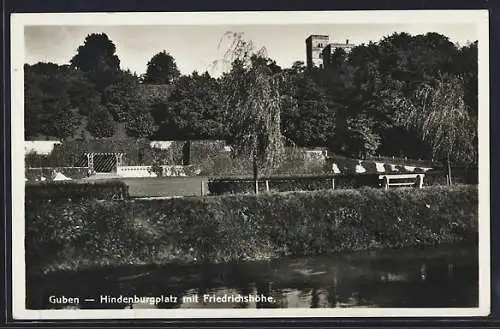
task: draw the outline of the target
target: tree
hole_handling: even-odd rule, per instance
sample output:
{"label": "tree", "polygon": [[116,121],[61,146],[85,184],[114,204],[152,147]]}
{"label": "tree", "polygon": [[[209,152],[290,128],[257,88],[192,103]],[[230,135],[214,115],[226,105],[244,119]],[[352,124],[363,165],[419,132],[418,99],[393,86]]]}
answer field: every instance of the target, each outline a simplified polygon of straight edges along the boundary
{"label": "tree", "polygon": [[115,123],[111,115],[106,108],[100,105],[93,110],[90,114],[88,119],[87,128],[90,133],[95,137],[99,138],[110,137],[114,135],[115,129]]}
{"label": "tree", "polygon": [[39,77],[30,71],[30,66],[26,64],[24,72],[24,81],[25,79],[24,88],[24,137],[28,140],[41,134],[43,130],[41,122],[44,114],[43,101],[43,93],[40,86],[40,81]]}
{"label": "tree", "polygon": [[346,138],[349,154],[359,158],[365,158],[370,155],[373,155],[380,145],[380,137],[373,131],[373,120],[363,115],[356,117],[347,119],[346,126],[348,133]]}
{"label": "tree", "polygon": [[[334,92],[330,93],[332,98],[336,99],[345,94],[345,100],[340,102],[346,106],[346,112],[338,115],[337,125],[342,128],[348,124],[342,121],[358,118],[368,124],[373,136],[379,136],[380,142],[377,152],[388,155],[396,155],[420,158],[421,157],[430,158],[430,147],[419,138],[415,131],[402,126],[395,118],[399,116],[400,109],[392,105],[392,99],[399,98],[412,97],[416,90],[423,84],[433,84],[440,74],[457,74],[456,67],[468,67],[460,63],[458,48],[445,36],[435,33],[413,36],[406,33],[395,33],[384,38],[378,42],[354,47],[348,56],[347,66],[354,76],[344,81],[345,88],[339,88]],[[345,146],[355,146],[360,144],[351,139]],[[342,133],[337,135],[337,141],[344,137]],[[366,148],[366,155],[373,151]],[[334,91],[331,87],[327,91]],[[347,130],[345,134],[351,134]]]}
{"label": "tree", "polygon": [[146,72],[143,78],[144,83],[151,84],[171,84],[174,80],[180,76],[180,72],[178,69],[174,59],[170,54],[163,50],[163,51],[154,55],[148,63]]}
{"label": "tree", "polygon": [[231,42],[226,53],[225,60],[233,65],[231,71],[223,76],[222,81],[221,101],[229,122],[232,126],[231,131],[233,135],[232,145],[236,155],[242,155],[252,160],[255,189],[258,194],[258,176],[259,168],[267,169],[277,166],[282,159],[284,152],[284,138],[281,132],[281,102],[280,84],[283,83],[284,75],[280,73],[274,73],[268,65],[268,61],[259,60],[265,56],[265,49],[255,50],[253,42],[244,40],[241,33],[228,33],[224,36]]}
{"label": "tree", "polygon": [[115,76],[120,70],[120,61],[116,53],[116,46],[108,37],[105,33],[97,34],[89,34],[85,39],[84,44],[78,47],[77,53],[70,61],[71,65],[76,68],[85,73],[90,80],[97,88],[100,92],[108,86],[113,83]]}
{"label": "tree", "polygon": [[451,167],[452,162],[470,163],[477,161],[477,150],[474,144],[477,136],[476,121],[469,114],[464,98],[464,83],[461,77],[451,76],[453,77],[441,77],[434,85],[424,84],[416,91],[413,97],[396,99],[396,103],[404,110],[397,119],[409,128],[417,128],[422,139],[429,142],[432,148],[433,156],[443,159],[447,167],[449,184],[452,184]]}
{"label": "tree", "polygon": [[326,93],[311,77],[307,76],[295,82],[296,91],[291,94],[294,99],[293,103],[287,103],[287,106],[282,108],[282,126],[284,135],[295,143],[301,146],[326,146],[329,140],[333,138],[335,127],[335,109],[329,105]]}
{"label": "tree", "polygon": [[60,69],[59,65],[54,63],[48,62],[38,62],[38,63],[31,65],[25,65],[25,69],[27,69],[32,73],[44,76],[54,76],[58,74]]}
{"label": "tree", "polygon": [[70,109],[66,108],[67,109],[60,109],[59,111],[55,112],[52,118],[53,122],[53,135],[57,137],[62,140],[72,136],[80,122],[80,117],[76,114],[74,109]]}
{"label": "tree", "polygon": [[134,114],[129,115],[128,119],[126,123],[126,128],[128,136],[139,138],[145,138],[149,137],[154,134],[157,128],[154,123],[151,113],[146,111],[141,111],[143,112],[138,112]]}
{"label": "tree", "polygon": [[139,82],[139,78],[134,74],[128,71],[121,71],[117,74],[114,82],[104,90],[102,100],[103,105],[107,108],[114,121],[122,123],[124,122],[126,131],[128,136],[138,138],[144,138],[149,137],[155,132],[157,128],[152,117],[151,112],[152,101],[144,89]]}
{"label": "tree", "polygon": [[347,54],[343,48],[336,48],[328,59],[328,63],[327,66],[330,67],[337,68],[342,65],[342,63],[346,60],[347,56]]}
{"label": "tree", "polygon": [[306,69],[305,63],[302,61],[295,61],[289,70],[293,72],[294,74],[299,75],[305,73]]}
{"label": "tree", "polygon": [[88,116],[92,111],[95,108],[100,105],[102,101],[102,97],[101,93],[97,90],[95,85],[87,78],[83,72],[79,71],[74,71],[69,77],[68,94],[69,94],[71,103],[73,108],[78,108],[80,114],[84,116]]}
{"label": "tree", "polygon": [[477,117],[478,113],[478,50],[477,48],[478,44],[477,41],[464,46],[460,49],[454,62],[456,65],[456,74],[462,76],[464,80],[464,95],[466,104],[471,111],[471,115]]}
{"label": "tree", "polygon": [[138,77],[129,71],[120,71],[116,76],[116,78],[114,82],[104,90],[102,100],[103,105],[107,108],[112,115],[114,120],[118,122],[125,122],[132,116],[140,112],[146,111],[149,105],[143,90],[140,86]]}
{"label": "tree", "polygon": [[72,135],[79,123],[79,118],[71,103],[69,93],[69,79],[61,70],[57,64],[49,63],[38,63],[32,66],[25,64],[25,134],[26,138],[31,138],[41,136],[63,139]]}
{"label": "tree", "polygon": [[172,92],[168,100],[155,105],[154,115],[160,125],[158,135],[162,138],[185,138],[198,139],[213,138],[218,139],[227,137],[227,130],[222,113],[221,107],[219,103],[219,83],[207,73],[201,75],[194,71],[190,76],[182,76],[176,81]]}

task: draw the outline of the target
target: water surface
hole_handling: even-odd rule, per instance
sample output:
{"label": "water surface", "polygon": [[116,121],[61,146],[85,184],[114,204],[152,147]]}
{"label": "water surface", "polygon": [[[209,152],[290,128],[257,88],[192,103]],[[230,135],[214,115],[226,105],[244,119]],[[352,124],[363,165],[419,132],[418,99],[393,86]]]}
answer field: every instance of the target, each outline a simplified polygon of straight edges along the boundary
{"label": "water surface", "polygon": [[[344,253],[330,256],[291,258],[270,262],[219,264],[176,265],[87,270],[74,273],[56,273],[28,280],[27,291],[27,309],[58,309],[62,308],[101,309],[140,308],[292,308],[296,307],[317,308],[352,307],[478,307],[478,266],[477,247],[466,245],[449,245],[422,249],[410,249]],[[116,297],[140,298],[125,303]],[[158,297],[158,304],[151,300],[139,297]],[[68,302],[61,297],[79,299]],[[226,299],[213,301],[218,296]]]}

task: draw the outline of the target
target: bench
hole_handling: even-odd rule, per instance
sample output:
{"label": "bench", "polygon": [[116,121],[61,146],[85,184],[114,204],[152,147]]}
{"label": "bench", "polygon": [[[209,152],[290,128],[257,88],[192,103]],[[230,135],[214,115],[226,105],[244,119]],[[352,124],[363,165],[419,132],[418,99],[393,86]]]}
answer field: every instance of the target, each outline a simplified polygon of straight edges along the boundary
{"label": "bench", "polygon": [[423,181],[425,174],[419,173],[421,174],[393,174],[379,175],[379,179],[384,181],[383,182],[384,189],[388,189],[391,186],[415,186],[419,188],[423,188]]}

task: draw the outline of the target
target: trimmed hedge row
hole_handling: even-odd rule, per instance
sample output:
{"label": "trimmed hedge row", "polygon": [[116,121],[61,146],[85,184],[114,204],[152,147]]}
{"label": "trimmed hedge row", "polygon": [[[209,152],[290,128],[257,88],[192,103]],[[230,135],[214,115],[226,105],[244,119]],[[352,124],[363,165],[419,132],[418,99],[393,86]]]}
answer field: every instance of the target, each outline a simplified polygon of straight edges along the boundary
{"label": "trimmed hedge row", "polygon": [[339,251],[406,247],[466,241],[477,233],[478,209],[478,194],[476,186],[455,186],[451,187],[431,187],[423,189],[397,189],[386,191],[378,189],[343,190],[315,192],[296,192],[273,194],[220,196],[216,197],[172,199],[166,200],[83,201],[79,203],[48,203],[43,200],[26,200],[26,259],[29,272],[34,272],[67,269],[71,270],[99,266],[118,266],[128,264],[162,264],[172,262],[220,262],[265,259],[287,255],[297,256],[334,253]]}
{"label": "trimmed hedge row", "polygon": [[[270,191],[304,191],[332,189],[332,177],[335,181],[335,189],[346,189],[368,187],[381,187],[380,174],[356,174],[352,175],[320,176],[300,177],[302,176],[288,177],[277,177],[261,178],[259,181],[259,191],[266,191],[265,181],[267,178]],[[249,178],[213,178],[208,183],[209,192],[214,195],[242,193],[253,193],[254,189],[254,181]],[[452,178],[454,183],[461,184],[477,184],[478,180],[477,171],[462,171],[452,171]],[[442,171],[433,171],[425,174],[424,182],[424,186],[447,185],[447,173]]]}
{"label": "trimmed hedge row", "polygon": [[128,187],[124,182],[117,180],[107,180],[105,181],[66,181],[30,183],[27,183],[25,187],[25,196],[26,202],[33,200],[66,200],[70,199],[73,201],[86,199],[107,200],[128,198]]}
{"label": "trimmed hedge row", "polygon": [[[333,185],[332,180],[333,177],[325,176],[319,176],[305,177],[295,176],[297,177],[268,178],[269,190],[274,192],[297,191],[307,191],[332,189]],[[209,193],[215,195],[242,193],[253,193],[254,189],[254,181],[250,179],[242,179],[223,178],[219,179],[213,179],[208,182]],[[367,187],[379,187],[380,183],[377,175],[354,175],[350,176],[338,176],[334,177],[335,183],[335,189],[343,189]],[[259,180],[259,191],[266,191],[266,177]]]}
{"label": "trimmed hedge row", "polygon": [[[478,184],[478,173],[477,169],[470,169],[468,170],[462,169],[458,170],[452,170],[452,182],[455,184]],[[424,185],[430,186],[437,185],[447,185],[447,171],[441,170],[432,171],[425,174]]]}
{"label": "trimmed hedge row", "polygon": [[86,178],[88,174],[88,167],[46,167],[44,168],[25,168],[25,177],[30,181],[40,181],[41,177],[43,177],[48,180],[53,180],[54,173],[59,172],[68,177],[72,179],[79,179]]}

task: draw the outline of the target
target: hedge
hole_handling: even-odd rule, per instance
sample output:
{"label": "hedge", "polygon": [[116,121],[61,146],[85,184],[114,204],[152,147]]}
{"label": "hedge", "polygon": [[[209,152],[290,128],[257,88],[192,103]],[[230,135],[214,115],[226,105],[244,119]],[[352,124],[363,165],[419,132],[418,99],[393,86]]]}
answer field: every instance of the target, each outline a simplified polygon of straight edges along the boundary
{"label": "hedge", "polygon": [[121,199],[128,197],[128,187],[124,182],[117,180],[100,180],[98,181],[67,181],[26,183],[25,190],[25,196],[26,202],[36,200],[52,200],[57,201],[70,199],[72,202],[74,201],[86,199],[104,200]]}
{"label": "hedge", "polygon": [[385,191],[380,189],[345,190],[314,192],[296,192],[253,195],[239,195],[158,200],[138,200],[106,201],[84,200],[78,203],[49,203],[42,200],[26,200],[26,260],[29,271],[75,270],[100,266],[118,266],[128,264],[162,264],[174,262],[221,262],[266,259],[288,255],[292,256],[326,254],[350,250],[410,247],[467,241],[476,234],[478,217],[478,192],[475,186],[438,187],[420,189],[397,189]]}
{"label": "hedge", "polygon": [[53,180],[53,175],[58,172],[62,174],[71,179],[80,179],[88,177],[88,167],[45,167],[43,168],[25,168],[25,178],[29,181],[40,181],[41,177],[43,177],[48,180]]}
{"label": "hedge", "polygon": [[[332,179],[335,179],[335,189],[346,189],[368,187],[381,187],[380,174],[350,174],[352,175],[308,176],[304,176],[298,175],[286,177],[263,177],[259,179],[259,191],[266,191],[265,181],[268,180],[269,188],[272,191],[306,191],[332,189]],[[242,193],[252,193],[254,190],[254,181],[248,177],[244,177],[211,178],[208,183],[209,193],[215,195]],[[461,171],[456,170],[452,172],[452,178],[454,183],[463,184],[478,184],[477,170]],[[424,186],[447,185],[447,172],[441,171],[433,171],[425,174],[424,182]]]}
{"label": "hedge", "polygon": [[[290,191],[308,191],[333,189],[332,179],[335,179],[335,189],[343,189],[367,187],[378,187],[380,182],[377,175],[361,175],[339,176],[303,176],[298,175],[289,177],[279,176],[265,178],[265,177],[259,179],[259,191],[266,191],[265,181],[268,181],[270,191],[277,191],[281,192]],[[254,190],[254,181],[249,178],[211,178],[208,183],[209,193],[213,195],[244,193],[252,193]]]}
{"label": "hedge", "polygon": [[[478,170],[475,168],[466,170],[466,169],[451,170],[453,184],[478,184]],[[434,171],[427,172],[424,179],[424,184],[428,186],[439,185],[446,185],[448,172],[444,170],[432,170]]]}

